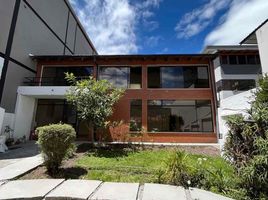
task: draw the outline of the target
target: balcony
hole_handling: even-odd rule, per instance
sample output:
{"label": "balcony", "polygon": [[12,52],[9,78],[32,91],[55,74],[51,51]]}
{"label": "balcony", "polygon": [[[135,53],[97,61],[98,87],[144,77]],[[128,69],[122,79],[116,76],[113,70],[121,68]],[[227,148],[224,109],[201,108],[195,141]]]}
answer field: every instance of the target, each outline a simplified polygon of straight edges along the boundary
{"label": "balcony", "polygon": [[[29,86],[70,86],[70,84],[62,77],[25,77],[23,83],[24,85]],[[79,76],[81,77],[76,77],[76,80],[80,80],[88,78],[88,76]]]}

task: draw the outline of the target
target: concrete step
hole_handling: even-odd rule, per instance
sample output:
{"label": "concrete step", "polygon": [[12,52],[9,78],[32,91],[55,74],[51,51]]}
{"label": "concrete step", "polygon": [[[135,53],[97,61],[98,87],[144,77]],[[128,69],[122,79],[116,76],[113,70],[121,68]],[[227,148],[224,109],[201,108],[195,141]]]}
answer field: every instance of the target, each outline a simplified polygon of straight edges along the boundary
{"label": "concrete step", "polygon": [[6,182],[0,182],[0,200],[23,199],[33,199],[37,200],[41,199],[50,200],[64,199],[89,200],[176,200],[230,200],[232,199],[211,192],[195,188],[191,188],[187,190],[182,187],[169,185],[146,183],[143,185],[136,183],[125,183],[105,182],[90,180],[78,180],[50,179],[35,179],[33,180],[18,180]]}

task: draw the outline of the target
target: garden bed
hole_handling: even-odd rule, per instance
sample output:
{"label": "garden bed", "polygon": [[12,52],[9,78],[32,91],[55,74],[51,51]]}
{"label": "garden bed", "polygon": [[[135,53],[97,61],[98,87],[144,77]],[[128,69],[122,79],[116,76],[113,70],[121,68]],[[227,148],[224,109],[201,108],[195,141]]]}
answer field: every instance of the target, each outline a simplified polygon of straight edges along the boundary
{"label": "garden bed", "polygon": [[58,174],[52,176],[46,173],[46,169],[43,165],[24,175],[20,179],[54,178],[91,179],[95,179],[104,181],[127,182],[157,182],[159,169],[165,164],[165,160],[170,156],[175,149],[179,149],[184,150],[189,153],[193,160],[196,160],[200,157],[204,157],[217,160],[217,162],[222,162],[222,160],[219,156],[219,150],[212,146],[183,146],[179,147],[139,146],[124,146],[115,145],[98,148],[94,148],[88,144],[81,144],[78,148],[73,158],[65,160]]}

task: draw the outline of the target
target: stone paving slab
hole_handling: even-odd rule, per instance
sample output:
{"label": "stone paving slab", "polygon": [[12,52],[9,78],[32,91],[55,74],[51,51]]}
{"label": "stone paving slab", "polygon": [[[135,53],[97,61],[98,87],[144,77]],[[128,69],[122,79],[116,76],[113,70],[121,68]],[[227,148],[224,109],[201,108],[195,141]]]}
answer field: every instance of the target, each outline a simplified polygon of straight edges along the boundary
{"label": "stone paving slab", "polygon": [[183,200],[187,200],[185,190],[183,187],[179,187],[175,186],[158,184],[150,184],[146,183],[144,186],[143,194],[142,196],[142,200]]}
{"label": "stone paving slab", "polygon": [[189,191],[191,196],[193,200],[232,200],[231,198],[225,197],[221,195],[216,194],[211,192],[196,188],[189,188]]}
{"label": "stone paving slab", "polygon": [[0,181],[5,180],[9,180],[21,175],[29,171],[30,170],[35,168],[43,163],[43,160],[41,155],[31,157],[22,159],[16,162],[6,166],[2,168],[0,168]]}
{"label": "stone paving slab", "polygon": [[64,182],[55,189],[48,194],[45,198],[45,200],[52,200],[67,199],[86,200],[96,189],[101,183],[101,181],[87,180],[68,180]]}
{"label": "stone paving slab", "polygon": [[100,186],[100,188],[88,199],[95,200],[136,200],[138,192],[139,186],[139,184],[137,183],[119,183],[105,182],[105,183]]}
{"label": "stone paving slab", "polygon": [[0,198],[1,200],[20,199],[33,199],[38,200],[43,198],[49,192],[65,180],[63,179],[36,179],[34,180],[21,180],[11,181],[5,184],[0,187]]}

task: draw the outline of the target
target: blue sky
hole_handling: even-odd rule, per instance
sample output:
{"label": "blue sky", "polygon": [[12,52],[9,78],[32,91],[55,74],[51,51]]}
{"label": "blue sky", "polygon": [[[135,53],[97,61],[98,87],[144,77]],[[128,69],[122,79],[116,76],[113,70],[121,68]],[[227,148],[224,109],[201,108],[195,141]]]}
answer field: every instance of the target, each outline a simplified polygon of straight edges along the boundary
{"label": "blue sky", "polygon": [[207,45],[237,44],[255,28],[268,17],[268,0],[70,0],[73,7],[99,54],[151,54],[198,53]]}

